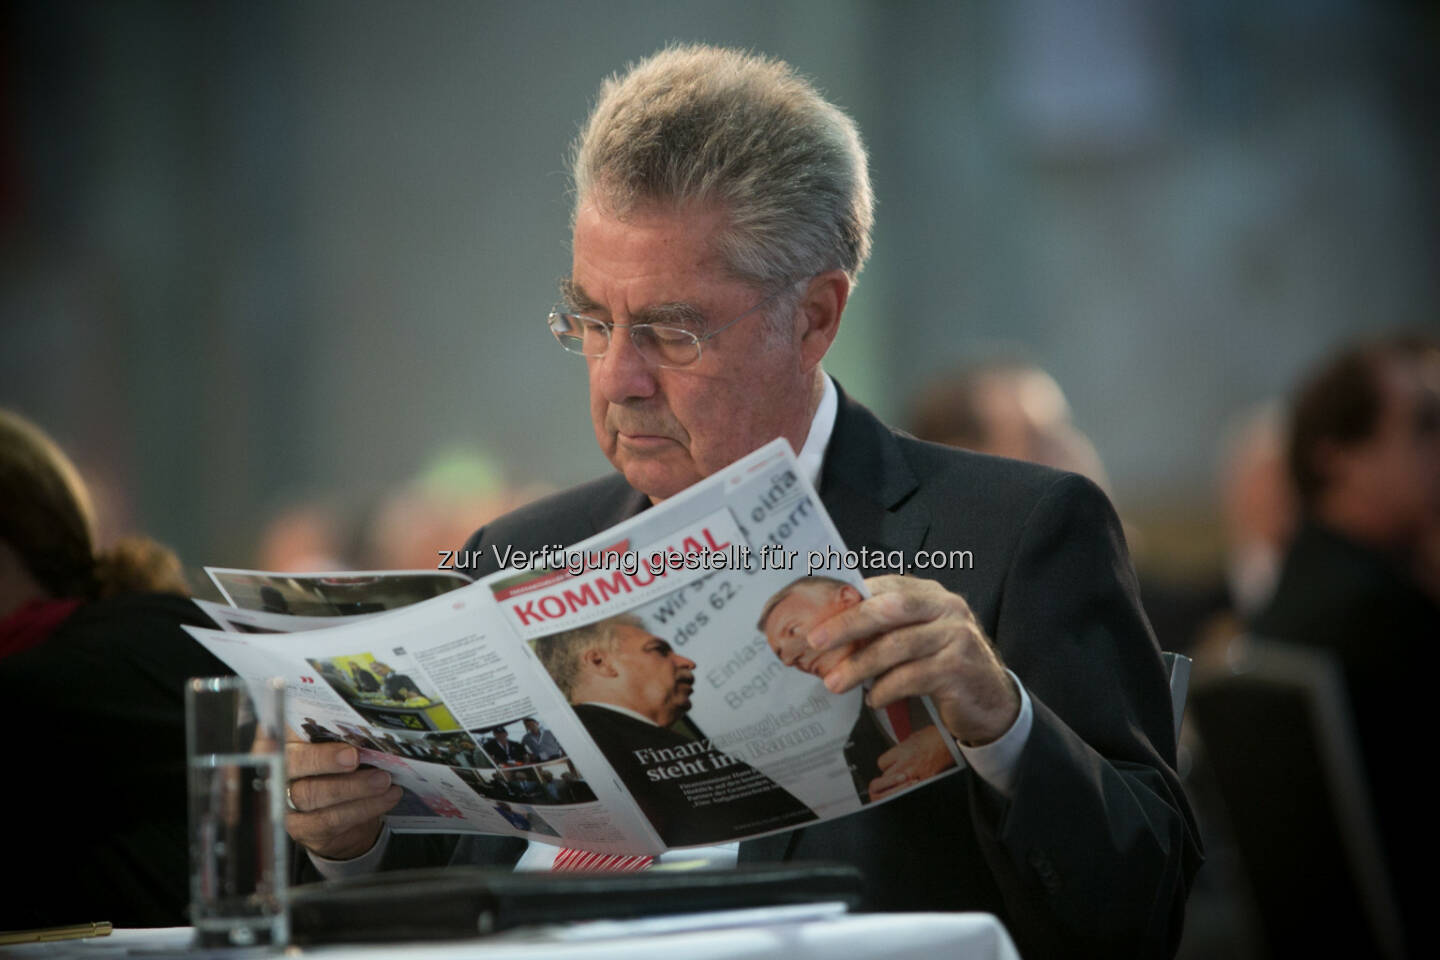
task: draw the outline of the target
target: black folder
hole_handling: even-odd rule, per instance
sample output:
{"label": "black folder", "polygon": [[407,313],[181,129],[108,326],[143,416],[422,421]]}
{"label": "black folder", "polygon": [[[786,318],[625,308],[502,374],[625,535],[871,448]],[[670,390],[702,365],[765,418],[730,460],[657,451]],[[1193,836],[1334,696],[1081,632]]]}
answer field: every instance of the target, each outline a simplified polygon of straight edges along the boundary
{"label": "black folder", "polygon": [[630,873],[582,872],[515,872],[505,868],[451,867],[396,871],[294,888],[290,894],[292,941],[298,944],[416,941],[475,937],[520,927],[604,919],[626,919],[708,911],[840,901],[853,909],[860,901],[863,879],[858,869],[844,864],[796,863],[746,865],[733,869],[650,870]]}

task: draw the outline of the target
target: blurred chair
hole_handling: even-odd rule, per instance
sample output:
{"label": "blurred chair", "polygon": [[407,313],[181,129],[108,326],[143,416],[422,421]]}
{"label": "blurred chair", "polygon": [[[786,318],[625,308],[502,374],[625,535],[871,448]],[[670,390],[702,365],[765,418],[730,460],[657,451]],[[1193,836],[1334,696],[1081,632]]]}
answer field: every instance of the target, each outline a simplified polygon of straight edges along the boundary
{"label": "blurred chair", "polygon": [[1305,956],[1403,957],[1405,949],[1397,907],[1383,855],[1340,666],[1331,654],[1284,643],[1241,637],[1232,642],[1224,668],[1198,671],[1190,698],[1192,714],[1206,747],[1252,891],[1271,957]]}

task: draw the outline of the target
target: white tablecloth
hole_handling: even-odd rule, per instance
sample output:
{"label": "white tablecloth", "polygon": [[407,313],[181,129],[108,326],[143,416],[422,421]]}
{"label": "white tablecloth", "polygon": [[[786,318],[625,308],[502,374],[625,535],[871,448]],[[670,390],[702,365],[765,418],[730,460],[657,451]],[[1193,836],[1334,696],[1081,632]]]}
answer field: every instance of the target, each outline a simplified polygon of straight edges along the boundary
{"label": "white tablecloth", "polygon": [[[515,934],[459,942],[292,948],[285,954],[334,960],[562,960],[732,960],[759,958],[779,960],[908,960],[930,960],[940,954],[955,960],[1020,960],[1004,927],[992,915],[977,913],[863,914],[804,919],[758,916],[735,925],[702,924],[699,929],[648,933],[643,925],[615,924],[584,934],[558,932],[524,936]],[[120,930],[105,938],[0,948],[0,956],[22,958],[73,958],[77,960],[117,960],[157,954],[203,956],[186,952],[192,935],[189,928]],[[251,952],[215,951],[209,956],[237,958],[257,956]]]}

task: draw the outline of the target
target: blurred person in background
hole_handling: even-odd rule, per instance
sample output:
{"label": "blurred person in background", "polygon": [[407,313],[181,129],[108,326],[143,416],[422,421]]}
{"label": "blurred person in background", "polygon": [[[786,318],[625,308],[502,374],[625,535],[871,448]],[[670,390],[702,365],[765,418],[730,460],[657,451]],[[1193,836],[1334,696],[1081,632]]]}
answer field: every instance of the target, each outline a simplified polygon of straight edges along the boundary
{"label": "blurred person in background", "polygon": [[152,541],[132,538],[104,551],[96,548],[89,496],[70,460],[39,428],[14,414],[0,409],[0,685],[10,721],[47,735],[12,737],[6,752],[7,783],[2,816],[12,826],[5,853],[13,881],[0,901],[0,929],[19,929],[100,920],[120,926],[166,926],[187,924],[188,858],[183,687],[187,677],[229,674],[227,669],[180,629],[182,623],[213,626],[188,599],[177,558]]}
{"label": "blurred person in background", "polygon": [[363,532],[358,561],[363,569],[434,569],[440,559],[436,545],[459,542],[472,530],[550,491],[539,486],[514,487],[506,483],[503,470],[495,458],[467,447],[453,447],[436,454],[415,476],[382,498]]}
{"label": "blurred person in background", "polygon": [[1267,403],[1249,412],[1224,447],[1221,459],[1219,485],[1222,518],[1225,534],[1225,583],[1232,607],[1243,619],[1253,616],[1269,602],[1278,581],[1281,563],[1298,526],[1298,502],[1287,463],[1287,430],[1279,404]]}
{"label": "blurred person in background", "polygon": [[[1087,477],[1108,492],[1109,478],[1097,448],[1073,422],[1071,407],[1059,383],[1048,372],[1031,363],[1014,360],[993,360],[960,365],[933,378],[919,390],[911,406],[909,429],[916,438],[981,453],[1035,463]],[[1189,652],[1202,626],[1227,606],[1221,585],[1159,578],[1142,569],[1137,571],[1143,606],[1163,649]],[[1123,523],[1127,541],[1140,539],[1134,525]]]}
{"label": "blurred person in background", "polygon": [[1108,477],[1094,444],[1072,423],[1071,408],[1059,384],[1049,373],[1032,364],[1016,361],[993,361],[962,366],[933,379],[917,394],[910,419],[910,432],[920,439],[968,450],[1026,461],[1078,473],[1109,491]]}
{"label": "blurred person in background", "polygon": [[[1426,666],[1440,636],[1440,585],[1434,577],[1434,559],[1440,523],[1440,342],[1431,337],[1395,336],[1347,347],[1333,356],[1303,383],[1292,406],[1288,461],[1300,502],[1301,524],[1284,562],[1273,598],[1250,624],[1255,636],[1321,648],[1334,654],[1343,670],[1386,858],[1393,878],[1417,877],[1425,866],[1416,843],[1431,796],[1414,782],[1415,755],[1410,738],[1416,732],[1430,683]],[[1396,883],[1402,920],[1413,942],[1420,912],[1419,890]]]}

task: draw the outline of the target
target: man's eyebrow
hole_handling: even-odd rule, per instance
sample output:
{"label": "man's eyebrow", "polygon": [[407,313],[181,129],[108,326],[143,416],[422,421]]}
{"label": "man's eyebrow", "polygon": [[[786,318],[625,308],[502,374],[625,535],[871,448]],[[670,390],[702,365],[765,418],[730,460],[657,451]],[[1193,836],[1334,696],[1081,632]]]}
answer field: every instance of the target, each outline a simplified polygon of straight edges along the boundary
{"label": "man's eyebrow", "polygon": [[648,306],[632,314],[632,322],[639,323],[694,327],[703,327],[705,323],[705,315],[693,304],[681,301],[675,301]]}
{"label": "man's eyebrow", "polygon": [[[672,301],[648,306],[632,314],[631,323],[672,325],[694,327],[704,326],[705,320],[704,313],[692,303],[681,301]],[[578,312],[604,310],[603,305],[586,293],[584,289],[569,276],[559,281],[560,296],[565,305]]]}
{"label": "man's eyebrow", "polygon": [[559,288],[560,296],[565,305],[573,309],[581,311],[593,309],[601,305],[585,292],[583,288],[569,277],[563,277],[559,282]]}

